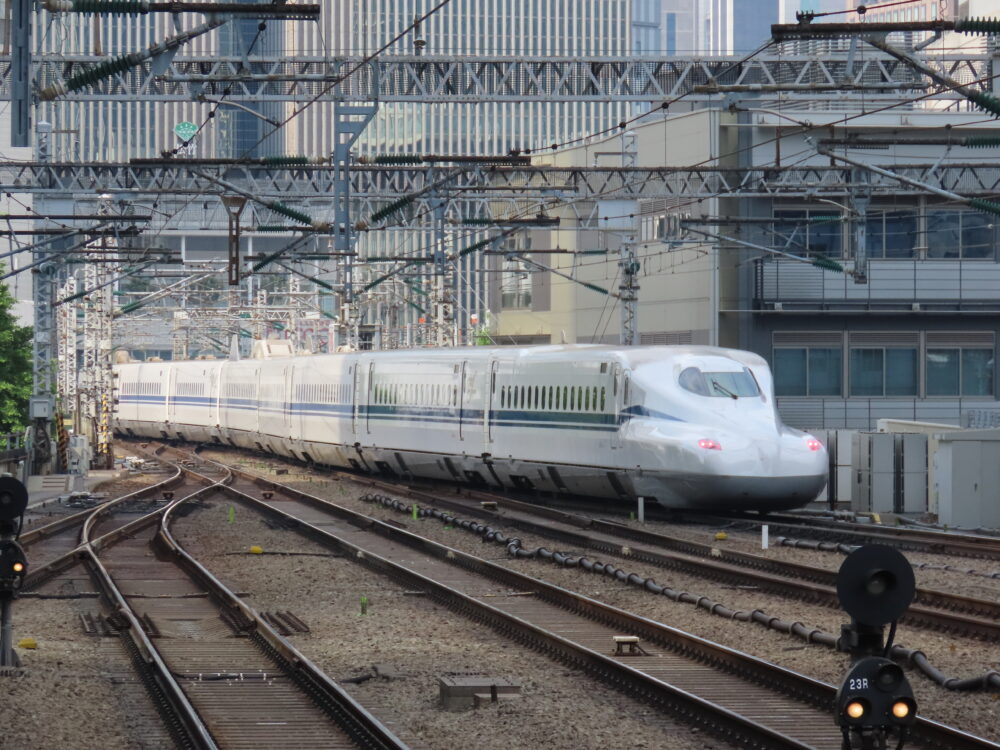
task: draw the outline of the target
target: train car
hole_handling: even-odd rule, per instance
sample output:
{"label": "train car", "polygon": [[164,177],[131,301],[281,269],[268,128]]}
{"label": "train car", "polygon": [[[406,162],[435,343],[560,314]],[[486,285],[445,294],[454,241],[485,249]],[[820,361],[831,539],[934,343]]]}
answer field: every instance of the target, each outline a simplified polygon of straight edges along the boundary
{"label": "train car", "polygon": [[116,429],[126,435],[206,441],[256,449],[312,462],[383,474],[447,479],[477,485],[560,492],[626,500],[640,496],[671,508],[763,511],[800,507],[815,498],[824,487],[829,468],[826,451],[816,438],[783,425],[775,408],[772,377],[765,360],[752,353],[715,347],[689,346],[621,348],[591,345],[407,350],[209,362],[130,363],[116,366],[118,388]]}

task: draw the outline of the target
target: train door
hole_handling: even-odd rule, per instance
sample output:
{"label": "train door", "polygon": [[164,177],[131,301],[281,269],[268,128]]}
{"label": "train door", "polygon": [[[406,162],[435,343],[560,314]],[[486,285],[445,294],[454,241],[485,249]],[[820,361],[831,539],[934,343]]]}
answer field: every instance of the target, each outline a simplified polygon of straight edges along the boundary
{"label": "train door", "polygon": [[498,361],[491,361],[490,366],[490,370],[489,393],[487,399],[487,405],[484,411],[484,422],[485,452],[490,452],[491,444],[494,438],[493,435],[494,410],[498,404],[497,388],[498,368]]}
{"label": "train door", "polygon": [[626,420],[627,402],[626,398],[627,384],[627,374],[619,363],[613,364],[612,385],[613,410],[618,428],[612,432],[611,448],[616,450],[622,446],[621,436]]}
{"label": "train door", "polygon": [[467,369],[468,361],[463,361],[461,365],[461,375],[459,383],[459,401],[458,405],[459,415],[459,439],[464,441],[465,433],[465,406],[467,402],[465,391],[468,377]]}
{"label": "train door", "polygon": [[282,422],[285,438],[290,440],[292,433],[292,406],[291,379],[292,366],[289,365],[282,368],[281,373]]}
{"label": "train door", "polygon": [[208,426],[211,429],[217,428],[220,424],[219,402],[220,400],[220,379],[221,367],[211,367],[209,370],[209,389],[208,393],[209,397],[208,408],[209,413]]}
{"label": "train door", "polygon": [[349,368],[349,374],[352,374],[352,395],[353,399],[352,412],[352,433],[355,437],[359,435],[360,421],[359,406],[361,399],[361,391],[360,362],[355,360],[355,364]]}
{"label": "train door", "polygon": [[374,371],[375,363],[373,361],[369,363],[368,369],[367,386],[363,389],[365,394],[364,402],[365,404],[365,411],[366,433],[371,434],[371,415],[372,409],[370,409],[372,385],[374,381]]}

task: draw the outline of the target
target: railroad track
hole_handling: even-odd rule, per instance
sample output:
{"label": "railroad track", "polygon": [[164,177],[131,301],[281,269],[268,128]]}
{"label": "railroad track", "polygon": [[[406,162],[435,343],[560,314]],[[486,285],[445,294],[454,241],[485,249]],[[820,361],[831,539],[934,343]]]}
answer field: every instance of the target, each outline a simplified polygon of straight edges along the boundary
{"label": "railroad track", "polygon": [[[469,500],[441,496],[388,483],[374,482],[375,486],[472,517],[558,540],[574,546],[620,556],[625,546],[629,557],[656,566],[730,584],[752,585],[763,591],[840,609],[836,588],[836,573],[827,569],[729,550],[719,545],[711,545],[511,499],[491,493],[469,492]],[[1000,602],[918,587],[914,603],[899,622],[911,626],[990,640],[1000,639]],[[496,502],[497,512],[485,511],[478,504],[483,501]]]}
{"label": "railroad track", "polygon": [[[742,523],[757,527],[767,524],[772,534],[790,535],[822,541],[838,541],[855,545],[874,543],[885,544],[904,550],[982,559],[1000,560],[1000,539],[993,537],[874,524],[859,523],[827,518],[789,514],[770,514],[765,517],[737,516],[730,517],[704,516],[684,512],[681,517],[701,523],[718,524],[722,522]],[[667,521],[678,518],[655,510],[649,517]]]}
{"label": "railroad track", "polygon": [[[733,650],[524,575],[262,477],[229,467],[236,479],[224,491],[357,562],[400,581],[409,588],[422,590],[440,603],[656,705],[736,745],[765,748],[841,748],[841,739],[831,720],[834,687]],[[958,750],[1000,747],[996,744],[921,718],[912,736],[922,747]],[[649,656],[621,657],[610,654],[614,634],[638,635]],[[484,598],[470,593],[483,590],[483,578],[529,596]]]}
{"label": "railroad track", "polygon": [[122,525],[112,520],[108,505],[91,512],[82,525],[81,545],[69,553],[70,563],[61,557],[41,567],[52,570],[82,560],[112,612],[105,620],[119,633],[134,666],[180,748],[288,747],[305,748],[406,748],[394,735],[295,649],[282,640],[271,627],[180,548],[169,532],[169,523],[185,502],[215,498],[230,476],[219,465],[190,462],[171,478],[175,490],[197,488],[164,506]]}
{"label": "railroad track", "polygon": [[[64,515],[48,524],[41,525],[21,534],[19,540],[27,553],[31,564],[23,587],[24,591],[32,590],[78,563],[82,529],[89,519],[96,518],[102,533],[109,533],[154,510],[174,498],[189,494],[204,485],[204,481],[186,474],[179,468],[174,468],[172,474],[163,480],[95,507]],[[144,510],[139,505],[146,506]]]}
{"label": "railroad track", "polygon": [[[410,497],[422,503],[429,503],[493,523],[499,523],[580,547],[620,556],[627,545],[629,557],[659,567],[730,584],[755,586],[763,591],[840,609],[836,588],[836,573],[827,569],[729,550],[717,545],[705,544],[510,498],[504,495],[478,490],[464,490],[461,497],[430,492],[402,483],[342,472],[332,471],[336,475],[385,491]],[[919,587],[912,605],[900,622],[908,626],[987,640],[1000,639],[1000,602]],[[478,502],[494,502],[502,513],[483,511]],[[547,523],[538,523],[538,517],[546,519]],[[635,542],[646,543],[648,547],[637,546]]]}

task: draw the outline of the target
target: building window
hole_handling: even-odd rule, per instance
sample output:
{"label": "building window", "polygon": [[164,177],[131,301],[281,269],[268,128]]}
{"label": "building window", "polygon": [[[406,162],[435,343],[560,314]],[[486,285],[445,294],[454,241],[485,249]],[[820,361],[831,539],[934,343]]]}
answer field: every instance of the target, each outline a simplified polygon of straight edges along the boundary
{"label": "building window", "polygon": [[776,396],[842,396],[842,352],[840,348],[806,347],[783,347],[773,349],[773,370],[775,386]]}
{"label": "building window", "polygon": [[927,253],[929,258],[981,259],[993,257],[993,228],[988,217],[978,212],[953,210],[927,210]]}
{"label": "building window", "polygon": [[917,219],[915,211],[876,211],[868,211],[866,225],[866,246],[869,258],[913,258],[917,235]]}
{"label": "building window", "polygon": [[917,349],[908,347],[876,348],[850,348],[850,396],[916,396],[918,392],[918,366]]}
{"label": "building window", "polygon": [[[530,309],[532,300],[532,284],[531,267],[518,258],[507,256],[503,261],[500,286],[501,298],[501,308],[506,309]],[[511,237],[504,244],[504,250],[513,253],[524,253],[530,251],[531,243],[530,238],[516,238]],[[521,245],[516,241],[521,239]]]}
{"label": "building window", "polygon": [[802,209],[800,210],[774,210],[774,218],[772,244],[781,249],[787,249],[791,252],[817,256],[842,257],[842,238],[841,227],[843,219],[840,213],[826,209]]}
{"label": "building window", "polygon": [[989,348],[928,348],[926,354],[926,388],[928,396],[992,396],[993,390],[994,349]]}

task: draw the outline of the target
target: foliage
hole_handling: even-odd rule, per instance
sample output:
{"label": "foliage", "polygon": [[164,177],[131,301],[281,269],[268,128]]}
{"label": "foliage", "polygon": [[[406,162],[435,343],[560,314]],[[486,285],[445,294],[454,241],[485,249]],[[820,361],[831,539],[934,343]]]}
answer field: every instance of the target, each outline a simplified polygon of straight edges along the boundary
{"label": "foliage", "polygon": [[20,326],[12,310],[15,301],[5,285],[0,284],[0,435],[20,431],[27,427],[28,403],[32,388],[32,327]]}

